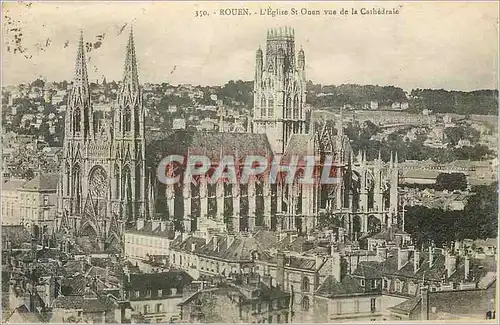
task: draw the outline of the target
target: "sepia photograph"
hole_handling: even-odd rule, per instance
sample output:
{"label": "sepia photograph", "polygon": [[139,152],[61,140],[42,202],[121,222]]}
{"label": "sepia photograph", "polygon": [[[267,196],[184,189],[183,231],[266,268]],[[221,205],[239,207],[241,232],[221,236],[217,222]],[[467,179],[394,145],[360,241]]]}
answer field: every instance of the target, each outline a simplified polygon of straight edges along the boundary
{"label": "sepia photograph", "polygon": [[2,1],[1,108],[1,323],[361,323],[457,322],[496,323],[498,258],[499,1],[326,1],[322,2],[196,1]]}

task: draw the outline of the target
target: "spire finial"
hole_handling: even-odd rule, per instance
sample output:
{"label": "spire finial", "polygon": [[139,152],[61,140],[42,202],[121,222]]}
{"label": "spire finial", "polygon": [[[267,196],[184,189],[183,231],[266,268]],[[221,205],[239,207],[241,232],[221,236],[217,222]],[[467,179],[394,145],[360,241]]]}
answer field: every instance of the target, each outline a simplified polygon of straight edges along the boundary
{"label": "spire finial", "polygon": [[126,56],[125,60],[123,81],[120,94],[121,94],[121,101],[126,97],[131,99],[135,97],[139,90],[139,84],[137,66],[137,62],[135,50],[133,30],[133,26],[131,24],[128,42],[126,50]]}

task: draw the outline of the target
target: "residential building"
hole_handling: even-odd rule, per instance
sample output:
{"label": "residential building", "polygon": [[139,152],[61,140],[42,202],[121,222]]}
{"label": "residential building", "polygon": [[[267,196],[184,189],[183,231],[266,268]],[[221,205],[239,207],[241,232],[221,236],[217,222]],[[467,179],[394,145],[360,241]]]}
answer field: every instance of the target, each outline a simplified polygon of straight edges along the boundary
{"label": "residential building", "polygon": [[135,313],[141,314],[147,322],[158,323],[166,323],[180,318],[180,309],[178,305],[183,300],[183,295],[189,293],[191,283],[193,279],[186,273],[182,271],[170,271],[170,272],[143,274],[129,274],[125,285],[125,289],[131,306]]}
{"label": "residential building", "polygon": [[136,225],[125,230],[124,235],[124,252],[126,257],[130,259],[149,260],[150,256],[159,255],[168,256],[169,254],[170,243],[174,238],[173,226],[170,221],[150,220],[146,221],[140,218],[136,220]]}
{"label": "residential building", "polygon": [[2,225],[21,225],[22,223],[21,217],[20,200],[19,193],[18,191],[27,181],[23,179],[14,179],[14,178],[2,183],[1,200],[1,206],[2,212],[1,219]]}
{"label": "residential building", "polygon": [[234,282],[235,283],[221,284],[216,287],[203,289],[193,294],[181,302],[179,305],[181,309],[181,321],[195,323],[287,323],[291,322],[291,315],[293,310],[290,307],[290,294],[277,287],[272,287],[260,282],[260,277],[255,275],[248,275]]}
{"label": "residential building", "polygon": [[28,182],[18,189],[19,196],[20,218],[22,224],[32,231],[35,236],[41,239],[44,235],[48,240],[48,236],[53,233],[55,226],[57,210],[57,188],[60,176],[59,174],[40,174]]}

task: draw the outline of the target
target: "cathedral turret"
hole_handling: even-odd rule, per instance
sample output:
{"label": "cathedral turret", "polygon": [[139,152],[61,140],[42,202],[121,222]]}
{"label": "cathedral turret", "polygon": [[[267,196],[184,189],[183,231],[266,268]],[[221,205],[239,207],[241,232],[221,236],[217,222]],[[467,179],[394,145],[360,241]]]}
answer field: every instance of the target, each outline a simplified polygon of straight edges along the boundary
{"label": "cathedral turret", "polygon": [[298,54],[298,59],[297,68],[300,70],[304,70],[305,68],[305,55],[303,49],[301,48]]}
{"label": "cathedral turret", "polygon": [[265,54],[259,49],[256,54],[256,75],[254,85],[254,105],[252,125],[253,132],[268,134],[274,153],[283,153],[289,141],[294,134],[303,134],[306,130],[306,121],[304,110],[306,82],[304,73],[297,69],[296,62],[294,31],[290,26],[276,29],[268,29],[267,36]]}
{"label": "cathedral turret", "polygon": [[139,85],[137,66],[137,61],[135,51],[133,33],[131,28],[126,53],[123,80],[119,92],[117,100],[118,104],[117,116],[115,116],[116,128],[121,134],[130,132],[130,135],[144,133],[140,126],[143,119],[142,98],[142,94]]}
{"label": "cathedral turret", "polygon": [[80,37],[76,61],[74,81],[68,99],[68,106],[66,114],[65,129],[66,131],[65,138],[86,139],[92,137],[93,123],[92,119],[93,113],[90,98],[90,94],[87,71],[83,37],[83,31],[80,36]]}
{"label": "cathedral turret", "polygon": [[260,83],[262,80],[263,60],[263,53],[260,47],[259,47],[256,53],[256,65],[255,78],[255,82],[260,84]]}

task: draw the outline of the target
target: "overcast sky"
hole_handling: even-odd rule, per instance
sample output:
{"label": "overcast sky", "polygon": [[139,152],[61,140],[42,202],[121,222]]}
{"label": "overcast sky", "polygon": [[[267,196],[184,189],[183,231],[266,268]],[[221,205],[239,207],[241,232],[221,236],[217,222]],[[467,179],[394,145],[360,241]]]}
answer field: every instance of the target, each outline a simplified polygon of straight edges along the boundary
{"label": "overcast sky", "polygon": [[[4,85],[31,81],[39,75],[51,81],[68,80],[72,78],[80,28],[84,30],[85,41],[95,42],[99,34],[105,34],[101,47],[90,52],[89,73],[91,79],[121,79],[129,25],[133,23],[141,82],[160,82],[220,85],[232,79],[253,80],[255,51],[261,45],[265,48],[266,29],[270,27],[290,26],[295,28],[297,52],[303,46],[306,55],[307,78],[316,83],[329,84],[357,83],[362,84],[394,85],[406,88],[439,88],[465,90],[498,88],[498,2],[412,3],[397,2],[371,3],[275,3],[272,8],[289,9],[306,7],[310,9],[373,8],[399,8],[399,15],[385,16],[298,16],[274,17],[255,15],[223,18],[212,13],[222,8],[242,8],[243,4],[226,2],[217,5],[208,3],[82,3],[34,3],[29,6],[24,3],[3,3],[3,18],[2,75]],[[22,33],[20,46],[27,49],[24,53],[15,52],[15,33]],[[252,3],[247,6],[253,14],[260,8],[267,8],[270,4]],[[195,10],[207,10],[212,16],[195,19]],[[119,33],[125,22],[127,27]]]}

